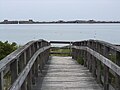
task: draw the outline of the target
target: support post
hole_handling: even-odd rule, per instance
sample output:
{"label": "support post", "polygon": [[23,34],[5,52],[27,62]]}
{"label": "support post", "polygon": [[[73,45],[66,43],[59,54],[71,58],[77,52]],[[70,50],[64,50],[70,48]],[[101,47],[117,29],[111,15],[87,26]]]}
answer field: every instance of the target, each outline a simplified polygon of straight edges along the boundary
{"label": "support post", "polygon": [[11,83],[12,85],[17,78],[18,76],[18,60],[14,60],[14,62],[12,62],[10,66],[11,76]]}
{"label": "support post", "polygon": [[100,83],[101,83],[101,63],[98,59],[97,61],[97,82]]}
{"label": "support post", "polygon": [[37,79],[38,75],[38,64],[39,56],[38,56],[36,61],[35,62],[35,76]]}
{"label": "support post", "polygon": [[32,70],[30,70],[30,71],[27,78],[27,90],[31,90],[32,82]]}
{"label": "support post", "polygon": [[[116,82],[115,86],[115,90],[120,90],[120,76],[117,74],[116,73],[115,80],[115,84]],[[120,52],[116,52],[116,63],[119,67],[120,65]]]}
{"label": "support post", "polygon": [[[104,90],[109,90],[109,66],[108,68],[105,64],[104,66]],[[103,55],[108,58],[109,58],[109,51],[110,51],[108,47],[104,46],[103,47]]]}
{"label": "support post", "polygon": [[4,86],[3,79],[3,72],[0,72],[0,90],[3,90]]}
{"label": "support post", "polygon": [[92,71],[93,77],[96,77],[96,59],[93,55],[92,57]]}
{"label": "support post", "polygon": [[109,76],[109,69],[105,64],[104,66],[104,90],[109,90],[109,80],[108,82]]}
{"label": "support post", "polygon": [[[27,54],[26,56],[26,51],[24,51],[23,56],[23,67],[21,68],[24,68],[27,62],[27,56],[26,58]],[[21,90],[27,90],[27,80],[25,80],[21,87]]]}

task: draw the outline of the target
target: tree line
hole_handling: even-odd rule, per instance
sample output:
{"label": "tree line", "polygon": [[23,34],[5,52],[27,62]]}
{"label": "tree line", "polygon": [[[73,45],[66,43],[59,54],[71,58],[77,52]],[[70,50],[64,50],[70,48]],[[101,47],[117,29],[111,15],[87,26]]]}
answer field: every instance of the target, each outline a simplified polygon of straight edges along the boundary
{"label": "tree line", "polygon": [[72,23],[81,23],[79,24],[86,23],[120,23],[120,21],[103,21],[89,20],[80,20],[66,21],[62,20],[54,21],[35,21],[31,19],[27,21],[20,21],[22,20],[18,21],[18,20],[13,21],[5,20],[1,22],[0,23],[1,24],[53,24],[51,23],[55,24],[59,23],[57,24],[61,23],[59,24],[64,23],[69,23],[67,24]]}

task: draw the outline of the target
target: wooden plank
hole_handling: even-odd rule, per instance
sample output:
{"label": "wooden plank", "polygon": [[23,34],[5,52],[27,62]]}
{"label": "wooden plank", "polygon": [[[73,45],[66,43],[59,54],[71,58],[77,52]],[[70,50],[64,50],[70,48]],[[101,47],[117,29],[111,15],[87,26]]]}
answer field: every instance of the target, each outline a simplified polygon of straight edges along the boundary
{"label": "wooden plank", "polygon": [[20,74],[19,76],[10,88],[9,90],[19,90],[21,86],[24,82],[24,81],[26,78],[34,63],[39,54],[50,48],[50,46],[45,46],[47,47],[44,47],[38,50],[29,61],[24,69]]}
{"label": "wooden plank", "polygon": [[74,42],[66,41],[50,41],[51,44],[54,44],[52,43],[57,44],[72,44]]}
{"label": "wooden plank", "polygon": [[51,49],[70,49],[71,47],[72,46],[68,47],[51,47]]}
{"label": "wooden plank", "polygon": [[59,52],[50,52],[50,54],[69,54],[71,53]]}
{"label": "wooden plank", "polygon": [[31,88],[33,89],[31,90],[103,90],[103,87],[98,84],[97,83],[94,78],[86,67],[83,66],[78,64],[77,61],[74,60],[70,57],[64,57],[56,56],[52,56],[51,59],[50,58],[47,64],[46,64],[44,69],[43,70],[42,76],[39,76],[37,79],[37,84]]}
{"label": "wooden plank", "polygon": [[109,59],[105,57],[97,52],[93,50],[88,47],[84,46],[73,46],[73,48],[78,49],[85,50],[94,56],[104,64],[111,69],[120,76],[120,67],[114,63]]}

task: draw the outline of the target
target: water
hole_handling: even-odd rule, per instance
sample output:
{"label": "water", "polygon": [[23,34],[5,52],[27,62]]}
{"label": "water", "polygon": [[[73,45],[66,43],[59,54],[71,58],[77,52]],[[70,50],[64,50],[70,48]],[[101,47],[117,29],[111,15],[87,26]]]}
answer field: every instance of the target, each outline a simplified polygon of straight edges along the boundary
{"label": "water", "polygon": [[120,24],[34,24],[29,24],[25,25],[0,25],[0,41],[6,41],[6,40],[10,42],[17,42],[19,44],[24,44],[29,41],[34,40],[40,39],[51,40],[55,40],[78,41],[92,39],[96,39],[105,41],[116,44],[120,44]]}

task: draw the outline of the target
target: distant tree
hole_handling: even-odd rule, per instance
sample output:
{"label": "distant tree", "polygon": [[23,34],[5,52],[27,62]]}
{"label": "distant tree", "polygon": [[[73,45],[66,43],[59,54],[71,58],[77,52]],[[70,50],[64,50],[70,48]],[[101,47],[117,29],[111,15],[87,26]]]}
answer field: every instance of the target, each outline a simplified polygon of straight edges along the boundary
{"label": "distant tree", "polygon": [[0,61],[2,59],[14,51],[18,48],[17,44],[15,42],[11,43],[8,43],[8,41],[4,42],[0,41]]}

